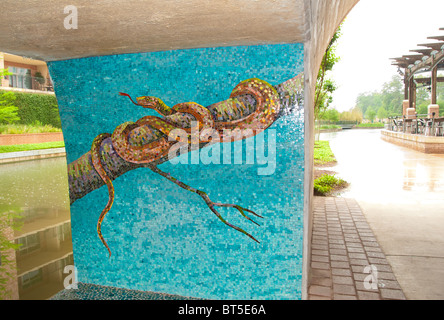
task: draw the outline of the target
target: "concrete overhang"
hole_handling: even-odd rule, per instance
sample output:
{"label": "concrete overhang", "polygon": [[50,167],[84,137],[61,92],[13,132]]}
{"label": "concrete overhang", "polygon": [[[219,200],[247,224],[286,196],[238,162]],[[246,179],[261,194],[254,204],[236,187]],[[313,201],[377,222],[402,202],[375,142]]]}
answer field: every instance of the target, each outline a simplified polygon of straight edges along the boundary
{"label": "concrete overhang", "polygon": [[[63,60],[91,56],[208,47],[305,42],[305,0],[225,0],[221,1],[207,0],[135,0],[123,1],[109,0],[105,1],[75,0],[67,2],[61,2],[57,0],[6,0],[1,3],[0,24],[0,51],[46,61]],[[64,9],[68,4],[77,7],[77,29],[66,29],[64,23],[72,11],[65,13]]]}
{"label": "concrete overhang", "polygon": [[40,60],[36,60],[29,58],[21,56],[5,53],[3,53],[3,57],[5,61],[17,63],[21,64],[25,64],[39,66],[46,66],[46,64],[44,61]]}

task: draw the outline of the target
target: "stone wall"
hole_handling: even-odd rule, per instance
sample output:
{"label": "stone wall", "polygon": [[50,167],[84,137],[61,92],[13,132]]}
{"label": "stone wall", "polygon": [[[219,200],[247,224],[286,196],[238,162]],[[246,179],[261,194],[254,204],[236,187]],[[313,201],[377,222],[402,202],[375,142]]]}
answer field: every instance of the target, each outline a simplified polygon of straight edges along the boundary
{"label": "stone wall", "polygon": [[389,131],[387,130],[381,130],[381,138],[385,141],[408,148],[425,153],[432,154],[444,154],[444,137],[427,136],[410,134],[406,133]]}
{"label": "stone wall", "polygon": [[63,136],[62,132],[51,132],[47,133],[23,134],[0,134],[0,145],[15,145],[28,144],[39,143],[50,142],[63,141]]}

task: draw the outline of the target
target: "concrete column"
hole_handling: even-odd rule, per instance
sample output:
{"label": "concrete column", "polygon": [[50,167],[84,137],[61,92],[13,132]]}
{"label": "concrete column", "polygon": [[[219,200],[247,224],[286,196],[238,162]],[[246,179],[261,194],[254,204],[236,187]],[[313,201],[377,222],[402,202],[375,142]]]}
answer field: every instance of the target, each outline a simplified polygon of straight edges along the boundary
{"label": "concrete column", "polygon": [[438,117],[439,115],[439,105],[435,104],[432,104],[428,106],[428,116],[431,117],[432,117],[432,113],[435,112],[435,117]]}
{"label": "concrete column", "polygon": [[[0,87],[9,87],[9,80],[4,79],[4,77],[0,77]],[[4,59],[4,53],[2,52],[0,52],[0,69],[4,69],[5,68]]]}
{"label": "concrete column", "polygon": [[415,112],[416,114],[416,109],[414,108],[408,108],[406,111],[406,118],[409,119],[415,119],[416,117]]}
{"label": "concrete column", "polygon": [[404,99],[407,100],[409,99],[409,79],[408,81],[406,74],[404,77]]}
{"label": "concrete column", "polygon": [[416,85],[414,81],[414,76],[412,76],[410,80],[409,91],[409,98],[410,108],[415,108],[414,105],[416,101]]}
{"label": "concrete column", "polygon": [[403,116],[407,115],[407,110],[409,107],[409,100],[403,100]]}
{"label": "concrete column", "polygon": [[304,90],[305,128],[305,175],[304,196],[304,239],[303,262],[302,293],[302,299],[307,299],[308,287],[308,277],[311,271],[310,263],[311,259],[311,242],[312,226],[314,169],[313,168],[314,124],[314,96],[317,76],[321,62],[328,44],[335,31],[344,18],[359,0],[304,0],[305,12],[305,21],[306,39],[304,43],[305,66],[304,76],[305,86]]}

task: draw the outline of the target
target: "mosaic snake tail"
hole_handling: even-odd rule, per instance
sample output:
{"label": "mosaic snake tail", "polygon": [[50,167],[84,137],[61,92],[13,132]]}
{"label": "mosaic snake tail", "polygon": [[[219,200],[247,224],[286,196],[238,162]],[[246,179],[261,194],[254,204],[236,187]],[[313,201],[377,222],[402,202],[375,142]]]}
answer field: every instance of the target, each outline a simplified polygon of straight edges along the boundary
{"label": "mosaic snake tail", "polygon": [[208,195],[204,192],[187,185],[184,183],[173,177],[169,174],[157,168],[157,167],[153,165],[148,167],[154,172],[162,176],[184,189],[192,192],[197,194],[202,197],[205,202],[210,209],[223,223],[236,230],[246,235],[256,242],[260,243],[257,239],[250,234],[244,230],[236,226],[231,224],[225,220],[215,208],[216,207],[231,207],[235,208],[240,212],[243,217],[259,226],[259,224],[247,216],[244,212],[245,211],[249,212],[253,214],[258,217],[264,218],[253,211],[234,204],[227,204],[215,203],[211,201]]}
{"label": "mosaic snake tail", "polygon": [[97,136],[93,141],[91,151],[91,157],[93,165],[95,169],[107,186],[109,195],[108,203],[107,204],[99,217],[97,225],[97,231],[100,239],[109,252],[109,257],[111,257],[111,251],[104,238],[101,231],[101,225],[106,215],[110,210],[114,201],[114,188],[112,182],[110,178],[105,171],[102,165],[100,151],[102,142],[111,136],[109,133],[102,133]]}

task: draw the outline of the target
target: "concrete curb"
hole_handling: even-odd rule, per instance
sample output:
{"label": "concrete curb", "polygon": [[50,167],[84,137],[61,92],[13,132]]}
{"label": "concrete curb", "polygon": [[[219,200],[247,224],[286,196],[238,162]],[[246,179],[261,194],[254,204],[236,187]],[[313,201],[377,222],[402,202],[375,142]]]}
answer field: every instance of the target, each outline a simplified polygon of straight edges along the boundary
{"label": "concrete curb", "polygon": [[25,151],[16,152],[0,153],[0,164],[7,163],[24,161],[56,157],[66,156],[65,148],[52,148],[50,149],[45,149]]}
{"label": "concrete curb", "polygon": [[386,130],[381,130],[381,138],[385,141],[421,152],[429,154],[444,154],[444,137],[440,136],[426,136],[422,135],[405,133],[401,132],[397,132]]}

